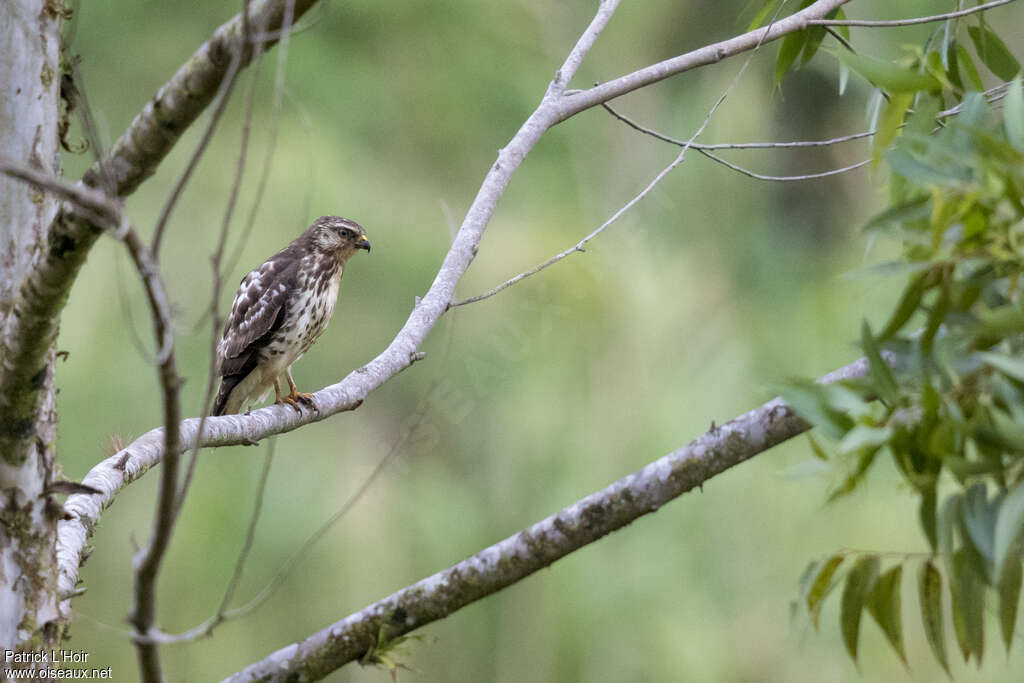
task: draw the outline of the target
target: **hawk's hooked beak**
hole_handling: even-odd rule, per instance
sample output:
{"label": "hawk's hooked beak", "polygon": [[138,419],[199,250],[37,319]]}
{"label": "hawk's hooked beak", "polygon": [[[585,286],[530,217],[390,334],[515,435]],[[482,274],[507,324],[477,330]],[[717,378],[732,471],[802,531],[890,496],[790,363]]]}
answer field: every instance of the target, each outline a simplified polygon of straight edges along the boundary
{"label": "hawk's hooked beak", "polygon": [[364,249],[369,253],[371,250],[371,246],[369,241],[364,234],[360,239],[358,243],[357,241],[356,248],[359,249]]}

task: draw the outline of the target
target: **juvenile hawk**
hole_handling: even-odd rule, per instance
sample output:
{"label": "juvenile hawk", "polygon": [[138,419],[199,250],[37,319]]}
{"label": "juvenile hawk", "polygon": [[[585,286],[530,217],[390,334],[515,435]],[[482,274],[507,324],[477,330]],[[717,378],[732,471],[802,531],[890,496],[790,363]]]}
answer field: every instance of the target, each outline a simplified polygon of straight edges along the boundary
{"label": "juvenile hawk", "polygon": [[[220,388],[212,409],[212,415],[236,414],[249,402],[259,400],[273,386],[277,402],[287,403],[298,409],[298,403],[312,404],[311,394],[298,392],[291,374],[291,365],[303,355],[323,332],[332,316],[345,263],[359,249],[371,250],[364,228],[354,221],[336,216],[324,216],[319,218],[300,236],[244,278],[235,296],[222,340],[218,345]],[[283,396],[278,382],[283,373],[291,391]]]}

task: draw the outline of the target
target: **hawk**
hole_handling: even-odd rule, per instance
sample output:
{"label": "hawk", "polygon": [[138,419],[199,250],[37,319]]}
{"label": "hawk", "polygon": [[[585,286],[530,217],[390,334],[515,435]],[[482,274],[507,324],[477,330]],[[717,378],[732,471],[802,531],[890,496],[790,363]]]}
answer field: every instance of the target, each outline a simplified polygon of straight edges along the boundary
{"label": "hawk", "polygon": [[[222,339],[217,348],[221,384],[211,412],[214,416],[237,413],[249,402],[259,400],[273,387],[277,403],[286,403],[300,411],[299,404],[313,405],[311,394],[299,392],[291,375],[291,367],[311,346],[324,331],[333,313],[345,264],[357,250],[371,250],[364,228],[354,221],[336,216],[324,216],[317,219],[302,235],[243,278],[234,299]],[[283,373],[291,392],[282,395],[279,382]]]}

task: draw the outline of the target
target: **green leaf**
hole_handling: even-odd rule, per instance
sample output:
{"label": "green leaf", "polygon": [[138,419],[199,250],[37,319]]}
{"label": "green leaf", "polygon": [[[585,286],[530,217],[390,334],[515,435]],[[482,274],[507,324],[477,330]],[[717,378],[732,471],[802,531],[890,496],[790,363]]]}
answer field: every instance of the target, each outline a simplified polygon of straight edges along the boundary
{"label": "green leaf", "polygon": [[965,530],[973,546],[986,561],[993,562],[994,558],[994,535],[996,523],[996,517],[1000,501],[999,497],[990,502],[987,497],[985,484],[977,483],[969,488],[965,496],[961,511]]}
{"label": "green leaf", "polygon": [[843,454],[855,453],[867,448],[872,448],[876,450],[881,446],[885,445],[892,439],[893,431],[891,427],[873,427],[866,425],[856,425],[848,432],[838,445],[837,450]]}
{"label": "green leaf", "polygon": [[841,630],[845,646],[852,659],[856,662],[858,649],[860,620],[867,596],[871,593],[878,576],[880,565],[880,561],[877,555],[867,555],[859,559],[847,576],[841,600],[840,617]]}
{"label": "green leaf", "polygon": [[995,568],[997,582],[1001,581],[1003,572],[1008,561],[1020,559],[1016,549],[1018,543],[1024,530],[1024,482],[1021,482],[1001,500],[995,523],[993,560]]}
{"label": "green leaf", "polygon": [[821,602],[831,589],[832,578],[844,559],[842,555],[833,555],[823,564],[814,579],[807,594],[806,601],[808,612],[810,613],[813,625],[817,630]]}
{"label": "green leaf", "polygon": [[876,165],[897,135],[903,123],[904,117],[914,98],[914,93],[893,93],[882,111],[872,148],[872,154],[873,164]]}
{"label": "green leaf", "polygon": [[983,632],[984,589],[983,576],[979,575],[977,565],[972,562],[969,551],[965,548],[960,548],[953,554],[952,575],[950,583],[953,622],[958,644],[966,662],[973,653],[977,662],[981,662],[984,647]]}
{"label": "green leaf", "polygon": [[979,73],[970,55],[962,44],[958,44],[956,47],[957,61],[959,65],[963,67],[971,84],[976,91],[984,91],[984,86]]}
{"label": "green leaf", "polygon": [[1001,336],[1024,331],[1024,308],[1014,305],[1007,305],[992,309],[977,311],[975,315],[980,323],[978,332]]}
{"label": "green leaf", "polygon": [[889,642],[902,661],[906,664],[906,658],[903,640],[902,623],[901,588],[902,566],[896,565],[885,572],[878,578],[868,598],[867,603],[869,612],[882,630]]}
{"label": "green leaf", "polygon": [[808,433],[807,438],[813,454],[818,459],[822,461],[827,462],[829,459],[828,455],[819,443],[814,439],[812,434]]}
{"label": "green leaf", "polygon": [[937,509],[937,495],[935,483],[921,491],[921,500],[919,506],[919,519],[930,547],[933,553],[938,552]]}
{"label": "green leaf", "polygon": [[779,472],[779,476],[786,480],[797,481],[824,474],[833,470],[828,463],[816,458],[812,458],[796,463],[783,469]]}
{"label": "green leaf", "polygon": [[872,83],[893,93],[915,93],[921,91],[941,90],[941,85],[933,76],[906,68],[887,61],[863,55],[855,54],[845,51],[839,51],[834,54],[840,61]]}
{"label": "green leaf", "polygon": [[942,607],[942,575],[929,559],[922,564],[918,578],[919,598],[925,634],[934,656],[946,673],[950,675],[945,647],[943,614]]}
{"label": "green leaf", "polygon": [[914,276],[903,292],[895,310],[883,329],[878,336],[878,341],[884,341],[889,339],[899,332],[918,308],[924,295],[935,284],[935,280],[927,270]]}
{"label": "green leaf", "polygon": [[938,539],[939,553],[947,570],[951,572],[953,566],[954,540],[954,530],[956,526],[956,520],[959,519],[962,500],[962,494],[954,494],[947,497],[944,501],[938,517]]}
{"label": "green leaf", "polygon": [[751,31],[760,27],[771,17],[775,15],[775,13],[784,0],[770,0],[766,2],[748,26],[747,31]]}
{"label": "green leaf", "polygon": [[992,73],[1004,81],[1009,81],[1020,72],[1020,64],[1000,38],[990,29],[986,26],[969,26],[968,32],[980,59]]}
{"label": "green leaf", "polygon": [[803,49],[808,37],[808,32],[805,30],[791,33],[786,36],[781,42],[776,63],[776,83],[780,84]]}
{"label": "green leaf", "polygon": [[891,369],[882,356],[878,346],[872,334],[869,324],[866,319],[862,321],[861,337],[862,347],[869,365],[870,374],[873,379],[873,385],[883,403],[890,407],[894,406],[899,402],[900,394],[899,388]]}
{"label": "green leaf", "polygon": [[828,396],[823,386],[813,382],[802,382],[796,381],[782,387],[779,393],[792,409],[814,425],[821,428],[827,435],[836,440],[840,440],[853,425],[853,421],[847,416],[833,409],[828,402]]}
{"label": "green leaf", "polygon": [[1024,381],[1024,358],[1008,356],[990,352],[982,352],[977,354],[989,365],[1007,376],[1020,381]]}
{"label": "green leaf", "polygon": [[1011,647],[1016,623],[1022,583],[1022,565],[1019,557],[1014,557],[1009,560],[1003,569],[1002,576],[997,586],[999,603],[998,608],[1000,624],[1004,643],[1008,654]]}
{"label": "green leaf", "polygon": [[1019,151],[1024,152],[1024,92],[1022,92],[1022,81],[1019,75],[1010,83],[1005,99],[1004,122],[1007,136],[1013,146]]}

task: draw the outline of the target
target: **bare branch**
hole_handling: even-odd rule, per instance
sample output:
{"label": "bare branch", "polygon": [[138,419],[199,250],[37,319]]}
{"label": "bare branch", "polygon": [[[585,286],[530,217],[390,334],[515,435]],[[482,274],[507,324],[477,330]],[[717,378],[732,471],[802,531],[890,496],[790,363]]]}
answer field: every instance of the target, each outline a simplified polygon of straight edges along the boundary
{"label": "bare branch", "polygon": [[[688,445],[669,454],[626,477],[453,566],[405,588],[329,626],[298,643],[287,646],[225,680],[233,682],[257,680],[317,680],[349,662],[359,659],[370,649],[383,628],[388,638],[393,638],[443,618],[472,603],[513,584],[569,554],[658,509],[671,500],[703,484],[720,473],[810,429],[810,425],[790,409],[782,400],[778,398],[711,430]],[[827,383],[863,376],[868,366],[863,358],[820,379]]]}
{"label": "bare branch", "polygon": [[[126,229],[124,240],[143,279],[153,321],[156,343],[167,350],[159,366],[159,378],[164,404],[164,435],[163,446],[166,456],[163,461],[153,533],[150,543],[135,556],[135,606],[131,621],[138,633],[145,634],[155,622],[156,596],[156,577],[171,537],[177,516],[175,509],[180,448],[180,433],[172,427],[181,421],[179,390],[181,382],[176,370],[170,309],[154,259],[133,229]],[[137,641],[136,646],[143,681],[162,681],[156,645]]]}
{"label": "bare branch", "polygon": [[0,156],[0,173],[27,183],[49,192],[74,205],[76,210],[100,225],[117,227],[119,223],[121,211],[120,205],[102,192],[79,183],[73,184],[38,169],[23,165]]}
{"label": "bare branch", "polygon": [[1016,1],[1014,0],[996,0],[966,9],[935,15],[898,20],[850,20],[816,19],[808,21],[808,25],[830,26],[874,27],[878,28],[907,26],[937,22],[958,18],[979,12],[983,12]]}
{"label": "bare branch", "polygon": [[718,62],[724,59],[753,49],[760,44],[770,42],[789,34],[806,28],[810,20],[823,18],[850,0],[819,0],[809,6],[764,28],[760,28],[721,42],[708,45],[687,53],[649,66],[585,90],[568,93],[560,100],[557,122],[561,122],[589,108],[670,77],[690,70]]}

